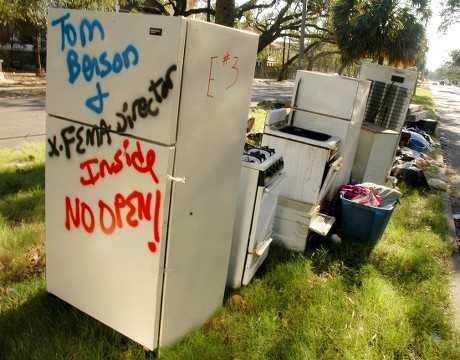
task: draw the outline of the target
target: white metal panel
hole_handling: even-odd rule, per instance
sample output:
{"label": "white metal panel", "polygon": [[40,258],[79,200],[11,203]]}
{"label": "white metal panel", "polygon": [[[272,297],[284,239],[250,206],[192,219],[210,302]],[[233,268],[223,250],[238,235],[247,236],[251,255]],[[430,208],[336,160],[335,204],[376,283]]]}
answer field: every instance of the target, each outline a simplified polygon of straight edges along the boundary
{"label": "white metal panel", "polygon": [[[228,287],[235,288],[241,286],[243,274],[248,247],[249,236],[252,224],[254,208],[259,187],[257,185],[258,175],[258,171],[253,170],[242,166],[239,185],[235,219],[232,242],[227,279],[226,283]],[[260,190],[263,192],[263,188]]]}
{"label": "white metal panel", "polygon": [[311,210],[316,207],[311,204],[296,201],[281,197],[279,197],[274,222],[274,232],[273,237],[276,242],[293,251],[304,251],[306,246],[307,238],[309,234],[309,226],[311,218]]}
{"label": "white metal panel", "polygon": [[241,283],[243,285],[248,285],[260,267],[267,257],[269,251],[269,247],[273,239],[272,238],[268,238],[261,242],[262,246],[260,252],[256,253],[248,253],[247,255],[246,264],[244,268],[244,274]]}
{"label": "white metal panel", "polygon": [[392,76],[401,77],[403,80],[403,82],[395,82],[395,85],[403,87],[407,89],[411,92],[413,91],[416,85],[417,76],[417,72],[410,70],[391,67],[367,62],[363,62],[360,68],[359,73],[359,79],[378,81],[388,84],[393,83]]}
{"label": "white metal panel", "polygon": [[[96,129],[48,116],[47,121],[46,196],[46,219],[47,285],[48,291],[148,348],[153,349],[157,346],[165,247],[166,243],[170,190],[167,174],[171,174],[174,149],[112,134],[101,135],[100,130],[94,133],[104,138],[103,146],[86,145],[87,135]],[[75,142],[63,141],[63,133]]]}
{"label": "white metal panel", "polygon": [[288,177],[282,182],[279,195],[290,199],[305,202],[311,204],[316,204],[318,200],[326,165],[329,159],[330,154],[330,150],[266,134],[264,134],[262,141],[262,145],[267,145],[283,153],[284,165]]}
{"label": "white metal panel", "polygon": [[286,176],[285,172],[280,173],[267,187],[257,185],[259,172],[253,169],[242,167],[239,186],[235,221],[229,267],[227,278],[227,286],[233,288],[248,284],[251,279],[264,260],[260,257],[266,257],[268,253],[268,245],[261,255],[256,254],[256,250],[264,246],[269,239],[273,230],[273,224],[280,184]]}
{"label": "white metal panel", "polygon": [[274,216],[279,193],[283,182],[286,176],[286,172],[282,172],[275,178],[271,184],[264,188],[262,187],[258,189],[253,215],[253,220],[247,249],[249,253],[253,253],[260,242],[266,240],[272,232]]}
{"label": "white metal panel", "polygon": [[387,176],[393,163],[399,137],[399,133],[395,131],[383,128],[370,124],[364,124],[361,131],[358,148],[353,167],[353,176],[357,178],[360,182],[370,182],[381,185],[384,185]]}
{"label": "white metal panel", "polygon": [[[315,113],[304,111],[299,111],[291,112],[291,117],[293,117],[293,125],[295,126],[336,136],[342,140],[338,154],[343,157],[342,169],[338,175],[337,181],[334,187],[334,191],[337,191],[339,186],[350,182],[350,176],[358,144],[360,131],[364,116],[367,98],[369,93],[370,85],[370,81],[364,80],[355,80],[356,88],[352,88],[350,94],[345,94],[346,88],[340,88],[342,95],[346,97],[351,103],[347,105],[351,110],[351,117],[347,120],[340,118],[322,115]],[[323,93],[323,98],[328,98],[330,93]],[[335,97],[330,106],[335,107]],[[350,80],[346,77],[344,81]]]}
{"label": "white metal panel", "polygon": [[341,76],[308,71],[297,71],[295,83],[294,94],[292,101],[292,106],[296,105],[297,108],[303,110],[344,119],[350,119],[352,115],[356,94],[359,84],[357,79]]}
{"label": "white metal panel", "polygon": [[177,111],[179,98],[186,25],[185,18],[149,15],[102,12],[93,12],[50,8],[48,17],[47,78],[47,113],[92,125],[100,125],[102,121],[113,130],[117,130],[168,145],[175,143]]}
{"label": "white metal panel", "polygon": [[174,183],[172,196],[170,238],[165,266],[172,271],[166,271],[160,344],[170,343],[188,331],[202,325],[206,320],[222,303],[226,281],[230,253],[238,187],[248,111],[250,102],[258,39],[257,35],[213,24],[190,20],[188,32],[181,97],[176,154],[175,174],[186,179],[185,183]]}

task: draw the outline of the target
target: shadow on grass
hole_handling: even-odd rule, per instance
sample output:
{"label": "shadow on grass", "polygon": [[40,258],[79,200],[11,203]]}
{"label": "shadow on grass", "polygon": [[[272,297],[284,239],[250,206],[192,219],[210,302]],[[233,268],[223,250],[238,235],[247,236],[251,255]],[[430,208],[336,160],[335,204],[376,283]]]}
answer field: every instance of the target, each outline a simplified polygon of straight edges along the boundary
{"label": "shadow on grass", "polygon": [[23,221],[27,222],[36,221],[44,221],[45,207],[45,193],[43,188],[42,190],[33,192],[26,192],[16,196],[7,198],[0,202],[0,216],[12,223],[20,223]]}
{"label": "shadow on grass", "polygon": [[10,171],[0,172],[0,197],[16,194],[20,192],[28,191],[39,188],[44,189],[45,185],[45,164],[40,164],[29,166],[23,169],[18,167],[16,171]]}
{"label": "shadow on grass", "polygon": [[115,331],[47,292],[43,287],[29,300],[11,310],[4,312],[0,314],[0,354],[2,354],[2,360],[41,359],[114,359],[126,358],[123,355],[137,353],[134,358],[140,358],[151,359],[155,358],[154,353],[145,353],[141,346],[133,342]]}
{"label": "shadow on grass", "polygon": [[7,170],[0,173],[0,215],[8,221],[18,223],[22,221],[28,222],[35,221],[43,221],[45,209],[45,164],[35,164],[23,168],[19,168],[15,171]]}

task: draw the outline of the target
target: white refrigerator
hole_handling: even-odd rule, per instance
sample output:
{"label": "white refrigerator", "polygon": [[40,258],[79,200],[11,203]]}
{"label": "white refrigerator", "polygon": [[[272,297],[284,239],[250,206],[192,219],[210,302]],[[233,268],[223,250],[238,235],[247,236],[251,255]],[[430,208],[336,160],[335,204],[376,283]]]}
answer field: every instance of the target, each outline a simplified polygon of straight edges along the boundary
{"label": "white refrigerator", "polygon": [[349,182],[354,159],[358,144],[360,129],[363,122],[365,109],[370,87],[370,81],[348,77],[308,71],[298,71],[296,75],[295,90],[291,104],[292,108],[289,120],[292,125],[339,137],[341,141],[338,155],[343,158],[340,171],[332,192],[335,193],[341,185]]}
{"label": "white refrigerator", "polygon": [[185,18],[148,15],[74,11],[50,8],[48,31],[47,92],[46,218],[47,284],[48,291],[149,349],[171,343],[202,324],[222,304],[230,253],[243,146],[257,49],[258,37],[254,34]]}

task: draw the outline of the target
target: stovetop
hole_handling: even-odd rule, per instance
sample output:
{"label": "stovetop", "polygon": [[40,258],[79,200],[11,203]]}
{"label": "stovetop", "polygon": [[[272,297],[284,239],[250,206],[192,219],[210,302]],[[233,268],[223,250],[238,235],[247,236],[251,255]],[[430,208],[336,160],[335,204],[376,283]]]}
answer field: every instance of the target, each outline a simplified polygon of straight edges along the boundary
{"label": "stovetop", "polygon": [[260,185],[266,185],[284,169],[284,161],[281,152],[267,146],[254,146],[249,144],[245,144],[242,159],[242,166],[246,168],[252,169],[260,173],[260,179],[259,181]]}
{"label": "stovetop", "polygon": [[276,150],[267,146],[256,146],[248,144],[245,144],[242,158],[243,162],[254,164],[263,164],[267,159],[269,163],[271,157],[276,157]]}

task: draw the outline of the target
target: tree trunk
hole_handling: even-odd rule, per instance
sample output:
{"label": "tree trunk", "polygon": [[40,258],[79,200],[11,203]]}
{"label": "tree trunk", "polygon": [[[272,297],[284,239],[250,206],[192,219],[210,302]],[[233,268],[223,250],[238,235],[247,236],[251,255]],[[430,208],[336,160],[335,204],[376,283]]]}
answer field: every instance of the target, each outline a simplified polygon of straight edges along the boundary
{"label": "tree trunk", "polygon": [[177,1],[176,2],[176,10],[174,16],[181,16],[186,12],[187,8],[187,1],[185,0],[179,0]]}
{"label": "tree trunk", "polygon": [[216,0],[215,23],[222,25],[229,27],[234,27],[235,15],[235,0]]}
{"label": "tree trunk", "polygon": [[35,33],[35,38],[36,58],[36,75],[37,77],[41,77],[45,76],[44,69],[42,69],[41,64],[40,48],[39,39],[39,33],[37,30]]}
{"label": "tree trunk", "polygon": [[342,63],[339,68],[338,70],[338,74],[341,75],[342,75],[343,72],[346,66],[346,64],[342,62]]}

